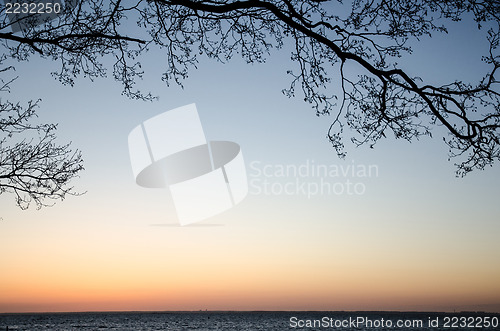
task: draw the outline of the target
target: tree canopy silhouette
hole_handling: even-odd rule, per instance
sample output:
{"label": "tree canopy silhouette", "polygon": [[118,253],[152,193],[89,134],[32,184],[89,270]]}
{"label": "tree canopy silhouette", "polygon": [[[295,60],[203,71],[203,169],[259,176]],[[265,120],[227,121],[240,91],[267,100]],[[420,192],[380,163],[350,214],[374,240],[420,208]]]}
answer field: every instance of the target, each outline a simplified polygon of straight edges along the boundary
{"label": "tree canopy silhouette", "polygon": [[[52,74],[64,84],[73,84],[75,78],[81,76],[89,78],[104,77],[110,69],[114,78],[123,84],[123,93],[129,97],[150,100],[154,96],[136,89],[135,82],[142,77],[140,55],[154,47],[162,50],[168,65],[164,68],[163,79],[167,84],[174,82],[180,85],[203,55],[225,63],[237,53],[250,63],[265,61],[271,49],[292,45],[291,62],[299,70],[288,70],[292,82],[283,92],[291,98],[299,92],[318,114],[331,114],[333,119],[327,135],[339,156],[345,156],[344,143],[345,131],[347,127],[355,136],[351,139],[355,145],[373,145],[391,132],[395,137],[411,141],[423,135],[430,135],[436,126],[444,126],[450,134],[444,140],[450,149],[450,156],[457,160],[457,173],[462,176],[475,169],[482,169],[500,159],[500,109],[497,73],[500,63],[498,52],[500,36],[500,2],[493,0],[363,0],[342,1],[309,0],[305,1],[283,0],[268,1],[258,0],[167,0],[132,1],[68,0],[57,15],[43,22],[35,15],[12,18],[1,8],[0,37],[4,55],[24,62],[34,55],[60,62],[60,69]],[[489,42],[489,48],[482,59],[489,69],[478,82],[456,80],[443,85],[434,85],[425,77],[413,77],[397,64],[397,59],[410,53],[411,47],[424,37],[447,32],[447,23],[462,20],[474,20]],[[107,56],[115,59],[112,68],[106,68],[102,62]],[[354,64],[363,71],[352,75],[350,64]],[[341,92],[335,95],[333,86],[340,86]]]}

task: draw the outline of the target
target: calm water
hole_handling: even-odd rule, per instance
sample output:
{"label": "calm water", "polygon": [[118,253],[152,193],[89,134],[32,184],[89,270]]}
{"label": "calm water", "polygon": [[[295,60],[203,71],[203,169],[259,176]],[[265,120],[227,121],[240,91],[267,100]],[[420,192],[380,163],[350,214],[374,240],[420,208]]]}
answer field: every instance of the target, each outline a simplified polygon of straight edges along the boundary
{"label": "calm water", "polygon": [[[485,330],[500,330],[500,314],[463,313],[459,314],[443,313],[356,312],[126,312],[106,313],[54,313],[32,314],[0,314],[0,331],[9,330],[54,330],[58,331],[69,330],[134,330],[200,330],[316,330],[476,330],[480,329]],[[407,324],[400,327],[396,326],[398,322]],[[435,327],[438,322],[440,327]]]}

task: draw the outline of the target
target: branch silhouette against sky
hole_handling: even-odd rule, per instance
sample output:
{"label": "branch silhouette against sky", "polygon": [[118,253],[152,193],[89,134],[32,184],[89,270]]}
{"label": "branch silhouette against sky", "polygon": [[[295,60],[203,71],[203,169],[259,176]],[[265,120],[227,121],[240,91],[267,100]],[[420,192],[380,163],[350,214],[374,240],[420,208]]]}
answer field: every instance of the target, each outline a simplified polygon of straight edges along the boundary
{"label": "branch silhouette against sky", "polygon": [[[273,49],[291,49],[290,65],[297,65],[298,70],[288,70],[292,82],[282,92],[289,97],[299,95],[315,109],[317,115],[331,114],[332,122],[327,136],[339,156],[346,156],[344,145],[348,127],[353,144],[373,147],[377,141],[392,134],[396,138],[412,141],[422,136],[430,136],[437,126],[445,127],[449,135],[443,139],[449,147],[449,154],[456,162],[458,176],[489,166],[500,159],[500,122],[499,83],[495,75],[500,65],[498,50],[500,35],[500,4],[496,1],[406,0],[300,1],[281,0],[210,1],[101,1],[92,0],[73,2],[68,1],[56,18],[41,24],[30,16],[11,21],[2,6],[0,26],[0,39],[3,49],[2,64],[10,57],[22,62],[33,56],[39,56],[59,63],[59,70],[52,73],[61,83],[72,85],[79,76],[91,79],[106,77],[111,70],[113,78],[123,84],[123,94],[133,99],[154,100],[153,94],[136,89],[136,83],[143,75],[140,55],[152,48],[158,48],[163,52],[167,65],[161,78],[166,82],[180,84],[197,65],[200,57],[205,56],[224,63],[237,54],[249,63],[264,62]],[[398,65],[398,59],[409,55],[421,39],[447,32],[447,23],[473,19],[489,43],[489,50],[481,58],[488,69],[478,81],[451,81],[442,85],[434,85],[425,77],[414,77]],[[52,157],[62,162],[76,161],[79,156],[67,153],[63,158],[57,153]],[[114,59],[110,69],[104,63],[107,58]],[[12,28],[17,23],[23,28],[16,33]],[[359,70],[352,74],[353,65]],[[6,169],[2,163],[2,175]]]}
{"label": "branch silhouette against sky", "polygon": [[[0,106],[0,194],[7,192],[14,194],[16,203],[21,209],[27,209],[32,202],[39,208],[52,205],[54,200],[63,199],[68,195],[80,195],[68,184],[83,168],[83,161],[80,151],[72,151],[69,144],[59,145],[56,141],[56,124],[40,124],[34,123],[39,100],[29,103],[24,107],[19,103],[14,103],[1,99]],[[0,85],[0,92],[9,93],[11,80]],[[2,73],[12,69],[8,67],[2,69]]]}

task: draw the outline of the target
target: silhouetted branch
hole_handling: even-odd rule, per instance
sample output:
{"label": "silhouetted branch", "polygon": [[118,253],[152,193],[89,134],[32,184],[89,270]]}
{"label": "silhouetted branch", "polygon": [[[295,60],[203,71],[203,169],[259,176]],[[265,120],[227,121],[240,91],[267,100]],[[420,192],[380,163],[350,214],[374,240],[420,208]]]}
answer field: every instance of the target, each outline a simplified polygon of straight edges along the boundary
{"label": "silhouetted branch", "polygon": [[[32,124],[36,116],[35,111],[39,101],[28,103],[27,107],[4,100],[0,100],[0,193],[11,193],[15,195],[17,205],[24,210],[33,202],[39,208],[52,205],[54,200],[63,199],[68,195],[81,195],[75,191],[67,184],[83,169],[81,153],[70,149],[70,144],[60,145],[55,143],[56,138],[55,133],[56,125],[50,124]],[[8,91],[10,82],[3,84],[1,91]]]}
{"label": "silhouetted branch", "polygon": [[[500,3],[490,0],[449,1],[445,0],[394,1],[390,0],[356,0],[345,4],[339,1],[251,0],[158,0],[129,2],[111,1],[106,5],[97,0],[81,1],[75,8],[67,8],[59,18],[40,26],[29,27],[19,35],[2,31],[0,37],[10,56],[22,61],[35,53],[61,61],[61,70],[54,75],[63,83],[72,84],[75,77],[82,75],[90,78],[106,76],[101,60],[108,55],[114,56],[113,77],[123,84],[125,94],[130,97],[151,100],[152,96],[133,89],[136,79],[143,77],[137,57],[152,46],[164,51],[166,66],[162,79],[168,84],[171,80],[181,85],[191,69],[197,66],[199,56],[204,55],[224,63],[238,53],[249,63],[265,61],[272,48],[281,48],[290,40],[293,44],[291,59],[298,71],[289,70],[292,80],[289,88],[282,91],[288,96],[295,96],[298,88],[319,115],[336,113],[327,136],[340,157],[345,156],[343,137],[344,127],[349,127],[356,133],[353,142],[357,145],[369,144],[371,148],[391,131],[395,137],[411,141],[423,135],[430,135],[434,126],[444,126],[450,134],[445,141],[450,148],[450,156],[459,158],[458,174],[463,175],[474,169],[482,169],[500,159],[498,139],[500,134],[499,83],[495,77],[500,62],[498,52]],[[409,53],[414,42],[437,33],[447,32],[446,23],[472,18],[486,32],[490,48],[482,60],[491,68],[479,82],[456,81],[440,86],[429,84],[424,78],[412,77],[396,63],[397,58]],[[346,63],[358,65],[363,71],[355,80],[348,71]],[[127,28],[126,17],[137,18],[137,29]],[[332,84],[337,81],[342,90],[339,96],[332,92]]]}

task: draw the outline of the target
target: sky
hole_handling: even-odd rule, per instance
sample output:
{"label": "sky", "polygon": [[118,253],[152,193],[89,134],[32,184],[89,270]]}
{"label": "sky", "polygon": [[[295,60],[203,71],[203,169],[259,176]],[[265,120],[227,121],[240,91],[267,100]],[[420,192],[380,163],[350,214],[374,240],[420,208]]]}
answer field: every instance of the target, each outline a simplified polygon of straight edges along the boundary
{"label": "sky", "polygon": [[[33,57],[29,62],[15,63],[19,79],[13,84],[9,100],[42,99],[38,121],[59,123],[57,132],[60,143],[69,142],[83,153],[85,170],[73,185],[85,195],[70,197],[50,208],[21,210],[15,206],[13,195],[0,195],[0,313],[11,312],[157,310],[406,310],[434,311],[479,310],[500,312],[500,203],[500,165],[456,179],[453,161],[447,161],[447,148],[442,142],[443,128],[434,131],[434,139],[426,137],[411,143],[388,137],[372,148],[347,146],[348,157],[341,161],[325,137],[332,117],[318,116],[300,97],[289,99],[280,92],[290,84],[288,52],[274,51],[265,64],[249,65],[236,58],[224,65],[205,59],[190,74],[182,89],[177,86],[166,87],[160,80],[164,60],[159,52],[151,51],[142,60],[146,74],[139,87],[160,96],[155,102],[133,101],[121,95],[121,86],[110,78],[91,81],[79,78],[74,87],[62,86],[49,75],[58,64]],[[240,144],[249,180],[249,195],[234,208],[196,224],[180,227],[169,189],[146,189],[135,184],[128,153],[127,138],[132,129],[154,115],[195,102],[208,140],[230,140]],[[482,68],[477,65],[486,45],[469,25],[456,25],[445,36],[422,41],[402,64],[412,74],[427,77],[432,81],[478,78]],[[327,166],[332,172],[319,176],[312,173],[316,166]],[[301,168],[306,174],[299,176],[281,170]]]}

